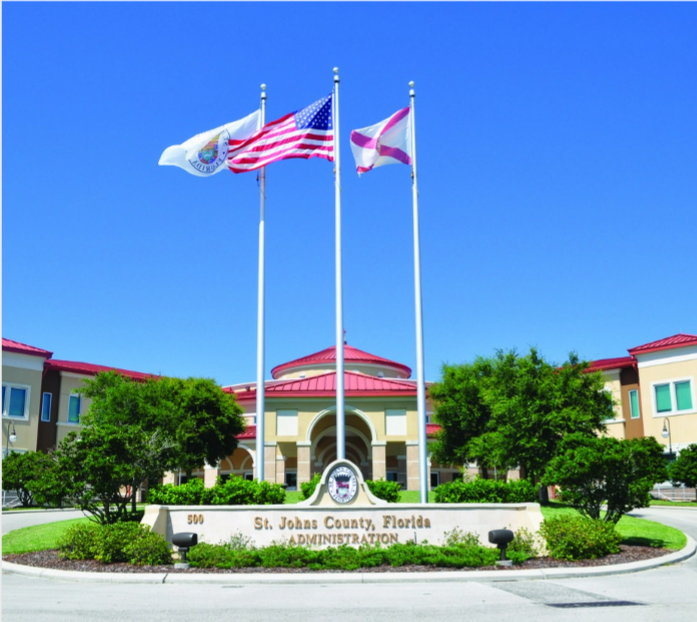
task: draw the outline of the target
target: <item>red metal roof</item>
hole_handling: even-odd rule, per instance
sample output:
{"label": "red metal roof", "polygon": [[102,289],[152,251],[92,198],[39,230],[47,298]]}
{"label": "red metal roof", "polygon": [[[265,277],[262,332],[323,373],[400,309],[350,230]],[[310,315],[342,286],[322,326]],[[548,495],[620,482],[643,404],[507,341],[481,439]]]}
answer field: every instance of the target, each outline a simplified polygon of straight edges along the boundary
{"label": "red metal roof", "polygon": [[252,424],[248,426],[242,434],[236,436],[235,438],[239,440],[254,439],[256,438],[256,425]]}
{"label": "red metal roof", "polygon": [[427,437],[433,437],[439,432],[443,429],[442,428],[439,424],[430,423],[426,423],[426,429]]}
{"label": "red metal roof", "polygon": [[613,369],[619,369],[629,367],[636,365],[636,358],[629,356],[631,357],[623,357],[604,359],[597,360],[590,363],[589,371],[599,371]]}
{"label": "red metal roof", "polygon": [[[363,351],[348,345],[344,345],[344,360],[345,364],[367,364],[391,367],[403,373],[408,377],[411,375],[411,370],[408,366]],[[296,367],[327,364],[336,364],[336,347],[332,346],[316,353],[279,365],[272,369],[271,373],[273,378],[278,378],[283,372]]]}
{"label": "red metal roof", "polygon": [[46,358],[50,358],[53,353],[49,351],[25,344],[4,338],[2,338],[2,350],[6,351],[38,356]]}
{"label": "red metal roof", "polygon": [[697,345],[697,336],[688,334],[676,334],[676,335],[636,347],[628,350],[630,354],[634,355],[688,346],[691,345]]}
{"label": "red metal roof", "polygon": [[138,380],[143,380],[151,378],[157,378],[158,376],[151,374],[144,373],[112,367],[93,364],[80,362],[50,359],[45,362],[44,368],[48,370],[54,370],[63,371],[93,376],[100,372],[114,371],[122,375]]}
{"label": "red metal roof", "polygon": [[[344,376],[344,392],[346,397],[372,397],[399,396],[412,397],[417,395],[416,383],[401,380],[378,378],[373,376],[345,371]],[[336,371],[323,374],[304,379],[293,379],[266,386],[265,396],[270,398],[277,397],[319,397],[334,396],[336,392]],[[256,390],[253,386],[251,389],[234,393],[240,402],[256,400]]]}

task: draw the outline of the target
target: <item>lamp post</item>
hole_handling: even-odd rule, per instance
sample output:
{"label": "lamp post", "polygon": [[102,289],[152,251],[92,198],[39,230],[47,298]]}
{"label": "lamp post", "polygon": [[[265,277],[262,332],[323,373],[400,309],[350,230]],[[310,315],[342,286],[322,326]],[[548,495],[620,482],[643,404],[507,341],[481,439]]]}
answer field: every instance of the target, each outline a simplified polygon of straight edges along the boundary
{"label": "lamp post", "polygon": [[664,420],[664,424],[662,432],[662,438],[669,438],[669,455],[668,459],[670,460],[672,456],[672,441],[670,425],[669,419],[666,417]]}
{"label": "lamp post", "polygon": [[17,437],[15,430],[14,423],[12,423],[12,431],[10,434],[10,423],[8,420],[7,425],[7,435],[6,451],[5,453],[6,457],[9,456],[9,443],[16,443]]}

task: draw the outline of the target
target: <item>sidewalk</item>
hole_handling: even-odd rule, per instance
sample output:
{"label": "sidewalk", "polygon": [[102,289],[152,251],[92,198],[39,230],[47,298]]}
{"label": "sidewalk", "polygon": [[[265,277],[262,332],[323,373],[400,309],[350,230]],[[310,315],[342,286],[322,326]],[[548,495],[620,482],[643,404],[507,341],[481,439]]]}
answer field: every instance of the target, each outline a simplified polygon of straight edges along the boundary
{"label": "sidewalk", "polygon": [[195,568],[188,574],[178,573],[102,573],[66,571],[25,566],[3,561],[2,572],[65,581],[94,583],[141,584],[232,584],[239,585],[262,584],[309,584],[410,583],[480,582],[543,580],[606,576],[633,573],[683,561],[694,555],[697,549],[697,542],[687,535],[688,543],[682,550],[657,558],[619,565],[584,568],[558,568],[527,570],[505,570],[436,572],[354,573],[332,573],[312,572],[293,574],[274,574],[240,573],[220,574],[196,573]]}

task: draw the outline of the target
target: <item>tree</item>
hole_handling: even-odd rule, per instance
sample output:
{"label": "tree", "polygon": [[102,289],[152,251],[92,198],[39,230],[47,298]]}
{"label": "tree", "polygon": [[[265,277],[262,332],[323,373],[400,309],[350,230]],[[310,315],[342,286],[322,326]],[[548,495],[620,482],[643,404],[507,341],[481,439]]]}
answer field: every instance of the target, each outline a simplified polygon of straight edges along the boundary
{"label": "tree", "polygon": [[444,368],[444,382],[431,387],[428,392],[436,404],[435,419],[444,427],[438,438],[437,456],[445,460],[477,459],[480,464],[521,469],[525,477],[534,482],[540,482],[547,464],[556,455],[559,443],[566,435],[577,432],[589,436],[605,429],[604,421],[613,416],[613,399],[604,389],[604,382],[599,372],[588,373],[588,364],[580,361],[573,353],[560,368],[547,362],[532,348],[526,356],[520,356],[514,351],[498,351],[492,359],[476,359],[475,364]]}
{"label": "tree", "polygon": [[670,465],[669,470],[670,478],[674,485],[680,485],[684,484],[687,487],[692,487],[696,489],[696,501],[697,499],[697,444],[691,444],[680,452],[679,458]]}
{"label": "tree", "polygon": [[491,378],[493,371],[492,360],[478,357],[473,364],[457,365],[442,365],[442,381],[431,385],[428,390],[429,397],[436,406],[435,419],[442,427],[442,431],[439,435],[433,449],[434,458],[441,463],[450,463],[465,464],[474,458],[471,446],[472,441],[484,432],[486,425],[491,417],[491,410],[485,400],[484,393],[487,381]]}
{"label": "tree", "polygon": [[563,498],[584,515],[597,520],[601,519],[601,506],[606,505],[605,521],[617,523],[623,514],[636,508],[649,506],[651,490],[656,483],[668,478],[662,446],[652,437],[619,440],[611,437],[595,437],[582,434],[571,434],[561,442],[559,454],[549,462],[543,482],[547,485],[560,485]]}
{"label": "tree", "polygon": [[226,393],[211,380],[158,378],[136,381],[113,372],[97,374],[93,380],[87,380],[79,392],[92,399],[89,411],[84,415],[79,436],[74,433],[68,435],[57,452],[61,471],[69,485],[69,495],[76,505],[93,516],[96,521],[105,524],[128,519],[128,503],[135,512],[135,494],[145,480],[157,481],[169,470],[184,469],[189,473],[207,461],[213,465],[234,451],[237,444],[235,437],[245,429],[235,397]]}
{"label": "tree", "polygon": [[51,458],[42,452],[31,452],[21,453],[13,452],[2,461],[2,489],[6,491],[15,490],[23,507],[29,507],[34,501],[31,489],[32,482],[38,479],[44,470],[50,467]]}

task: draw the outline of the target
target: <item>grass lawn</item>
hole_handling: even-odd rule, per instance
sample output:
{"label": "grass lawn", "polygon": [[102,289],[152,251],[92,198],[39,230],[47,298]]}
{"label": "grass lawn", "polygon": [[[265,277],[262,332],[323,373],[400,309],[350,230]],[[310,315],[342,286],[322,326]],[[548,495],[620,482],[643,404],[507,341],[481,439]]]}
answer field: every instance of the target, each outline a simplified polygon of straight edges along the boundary
{"label": "grass lawn", "polygon": [[[673,550],[680,550],[687,544],[687,537],[677,529],[652,521],[631,517],[626,515],[621,518],[616,527],[619,532],[624,538],[623,543],[630,545],[637,545],[667,548]],[[549,506],[542,506],[541,510],[544,518],[550,518],[562,515],[578,515],[577,510],[552,501]]]}
{"label": "grass lawn", "polygon": [[652,500],[650,503],[651,506],[677,507],[688,507],[697,508],[697,501],[694,500],[690,501],[676,501]]}
{"label": "grass lawn", "polygon": [[57,548],[57,543],[59,539],[68,528],[79,523],[89,522],[89,518],[84,518],[74,519],[19,529],[10,532],[2,537],[2,551],[3,555],[10,554],[15,554]]}

